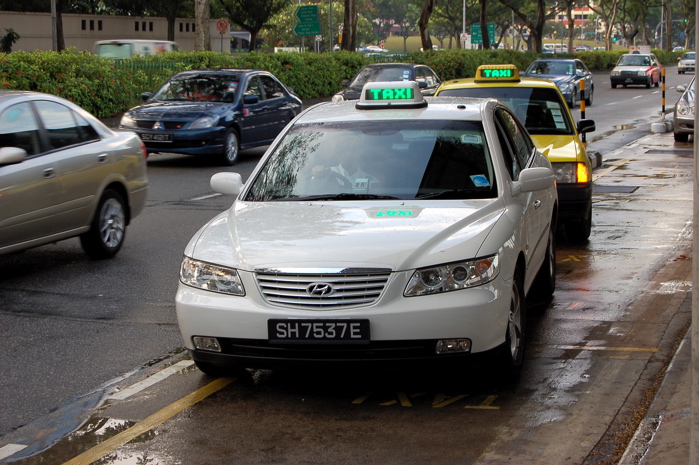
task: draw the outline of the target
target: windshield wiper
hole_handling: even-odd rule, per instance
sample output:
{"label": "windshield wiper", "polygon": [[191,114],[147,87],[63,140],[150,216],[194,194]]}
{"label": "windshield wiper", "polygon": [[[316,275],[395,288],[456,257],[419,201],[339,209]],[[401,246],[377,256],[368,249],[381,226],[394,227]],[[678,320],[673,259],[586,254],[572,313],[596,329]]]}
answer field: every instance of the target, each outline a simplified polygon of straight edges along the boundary
{"label": "windshield wiper", "polygon": [[487,198],[492,197],[492,193],[488,191],[473,189],[455,189],[451,190],[446,190],[439,192],[428,193],[415,196],[418,199],[458,199],[481,198]]}
{"label": "windshield wiper", "polygon": [[[327,194],[296,197],[292,200],[310,201],[319,200],[338,200],[342,201],[347,200],[397,200],[398,197],[369,194],[341,193],[337,194]],[[281,201],[285,199],[277,199]]]}

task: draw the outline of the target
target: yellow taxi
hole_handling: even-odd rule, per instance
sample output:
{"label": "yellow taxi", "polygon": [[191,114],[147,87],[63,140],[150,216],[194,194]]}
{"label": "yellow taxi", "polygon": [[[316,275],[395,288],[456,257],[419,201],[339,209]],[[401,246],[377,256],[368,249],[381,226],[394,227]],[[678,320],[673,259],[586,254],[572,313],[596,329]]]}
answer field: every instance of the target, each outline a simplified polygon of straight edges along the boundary
{"label": "yellow taxi", "polygon": [[559,224],[563,225],[570,241],[583,242],[590,237],[592,218],[592,167],[580,138],[580,134],[595,131],[595,122],[584,118],[576,123],[557,85],[548,80],[535,78],[520,78],[518,67],[512,65],[483,65],[478,68],[475,78],[444,81],[437,90],[435,96],[495,98],[506,104],[524,124],[538,150],[550,160],[556,175],[559,204]]}

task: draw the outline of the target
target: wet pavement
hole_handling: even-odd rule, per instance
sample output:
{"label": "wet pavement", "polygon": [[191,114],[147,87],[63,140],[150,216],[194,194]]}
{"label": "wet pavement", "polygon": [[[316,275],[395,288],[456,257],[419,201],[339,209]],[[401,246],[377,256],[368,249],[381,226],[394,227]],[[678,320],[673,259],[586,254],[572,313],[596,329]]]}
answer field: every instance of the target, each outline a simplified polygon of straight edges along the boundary
{"label": "wet pavement", "polygon": [[[406,373],[245,371],[233,377],[216,379],[200,374],[182,353],[109,387],[89,418],[82,417],[83,409],[54,412],[55,418],[2,439],[0,450],[10,444],[27,446],[2,462],[22,464],[84,463],[121,464],[328,464],[558,464],[654,464],[687,463],[689,444],[688,328],[691,321],[692,189],[694,159],[690,144],[675,144],[671,133],[648,135],[606,155],[595,171],[593,236],[587,244],[575,245],[559,234],[557,252],[557,292],[549,306],[531,302],[527,360],[522,378],[514,386],[492,378],[487,366],[477,365],[450,372],[415,371]],[[70,419],[81,427],[64,438],[60,438]],[[83,401],[91,404],[97,400],[88,395]]]}

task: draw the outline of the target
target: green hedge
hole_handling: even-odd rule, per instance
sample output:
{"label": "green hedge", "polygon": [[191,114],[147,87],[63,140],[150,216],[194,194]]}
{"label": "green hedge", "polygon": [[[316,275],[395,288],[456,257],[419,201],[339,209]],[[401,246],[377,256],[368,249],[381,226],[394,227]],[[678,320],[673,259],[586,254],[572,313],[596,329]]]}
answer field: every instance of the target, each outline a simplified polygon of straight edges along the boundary
{"label": "green hedge", "polygon": [[[271,72],[304,99],[326,98],[342,89],[341,80],[352,78],[366,63],[391,61],[420,63],[431,66],[443,81],[474,76],[477,67],[483,64],[513,64],[523,69],[541,55],[533,53],[504,50],[483,51],[451,50],[416,52],[399,55],[367,55],[349,52],[315,53],[263,53],[259,52],[228,55],[215,52],[175,52],[117,61],[100,58],[90,53],[71,49],[61,52],[48,51],[0,53],[0,88],[9,89],[31,90],[59,95],[76,103],[100,118],[111,117],[139,103],[143,92],[153,91],[173,73],[185,70],[201,68],[240,68],[263,69]],[[581,58],[591,70],[610,70],[625,50],[585,52],[556,56]],[[663,64],[675,64],[681,53],[653,50]]]}

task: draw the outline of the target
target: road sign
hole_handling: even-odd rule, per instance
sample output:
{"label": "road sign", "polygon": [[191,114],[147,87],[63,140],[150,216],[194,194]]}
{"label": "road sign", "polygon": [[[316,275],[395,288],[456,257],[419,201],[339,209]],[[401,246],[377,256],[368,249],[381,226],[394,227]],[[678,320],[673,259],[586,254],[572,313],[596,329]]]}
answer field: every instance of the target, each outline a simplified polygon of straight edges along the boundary
{"label": "road sign", "polygon": [[318,20],[314,22],[300,22],[295,25],[294,29],[294,33],[298,36],[312,36],[321,34],[321,24]]}
{"label": "road sign", "polygon": [[[471,42],[474,44],[483,44],[482,32],[480,23],[473,23],[471,26]],[[491,44],[495,42],[495,23],[487,23],[487,28],[489,40]]]}
{"label": "road sign", "polygon": [[304,23],[311,22],[315,22],[319,21],[318,10],[318,5],[302,5],[297,8],[295,15],[299,22]]}
{"label": "road sign", "polygon": [[228,23],[227,21],[223,19],[219,19],[216,24],[216,26],[219,31],[219,32],[223,33],[228,30]]}
{"label": "road sign", "polygon": [[316,5],[302,5],[297,8],[295,14],[299,22],[294,26],[294,33],[298,36],[313,36],[321,34],[321,26],[319,21],[318,6]]}

